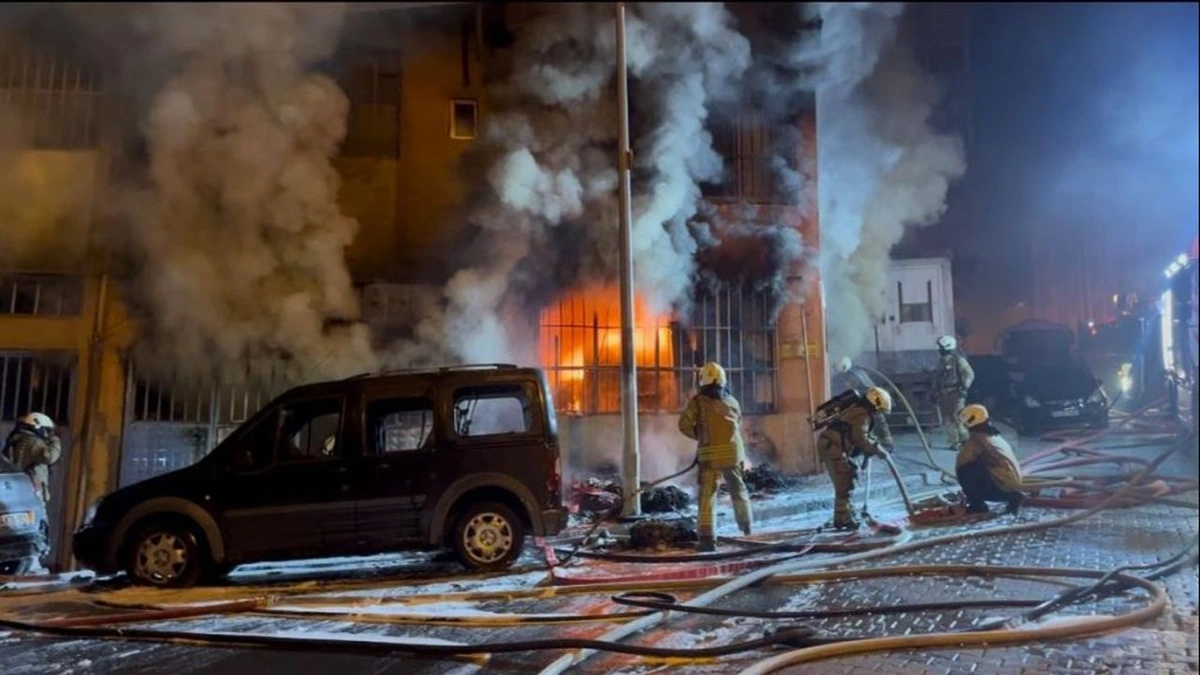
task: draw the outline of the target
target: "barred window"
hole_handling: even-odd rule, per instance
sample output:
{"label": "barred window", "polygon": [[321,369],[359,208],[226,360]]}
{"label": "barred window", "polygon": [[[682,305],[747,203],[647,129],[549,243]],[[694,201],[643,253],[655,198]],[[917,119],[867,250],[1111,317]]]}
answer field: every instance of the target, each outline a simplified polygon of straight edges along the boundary
{"label": "barred window", "polygon": [[17,275],[0,275],[0,315],[63,316],[79,316],[82,307],[83,281],[81,277],[56,275]]}
{"label": "barred window", "polygon": [[[726,368],[731,389],[748,413],[763,413],[775,410],[776,374],[775,331],[772,318],[774,294],[738,288],[718,291],[698,291],[690,318],[651,314],[640,299],[635,299],[634,349],[638,372],[638,408],[644,412],[678,412],[695,389],[697,374],[705,361],[716,360]],[[610,414],[620,412],[620,327],[619,294],[614,287],[601,287],[568,293],[541,313],[539,347],[541,365],[547,371],[556,405],[561,412],[584,414]]]}
{"label": "barred window", "polygon": [[355,53],[346,56],[341,60],[345,65],[338,68],[337,80],[349,99],[350,107],[346,135],[341,148],[341,156],[347,157],[398,158],[400,142],[399,125],[401,85],[400,59],[397,53]]}
{"label": "barred window", "polygon": [[127,385],[126,425],[123,440],[119,481],[122,486],[191,465],[206,455],[240,424],[251,417],[273,397],[267,393],[232,387],[173,387],[140,377],[131,368]]}
{"label": "barred window", "polygon": [[709,129],[713,139],[713,148],[724,161],[724,180],[720,183],[703,185],[704,196],[714,199],[763,204],[791,204],[796,202],[796,196],[790,195],[781,178],[781,171],[795,170],[795,155],[799,150],[786,147],[790,139],[796,137],[796,132],[783,125],[769,125],[760,113],[744,112],[735,115],[714,115],[709,121]]}
{"label": "barred window", "polygon": [[92,148],[97,145],[100,86],[96,74],[84,65],[67,61],[46,47],[29,48],[6,39],[0,48],[0,106],[14,109],[25,129],[23,134],[33,148],[62,150]]}
{"label": "barred window", "polygon": [[769,290],[755,290],[741,285],[713,291],[700,291],[696,296],[690,322],[679,338],[681,361],[691,366],[690,373],[694,378],[703,364],[708,361],[720,363],[726,371],[730,390],[738,398],[745,413],[767,413],[776,411],[777,367],[776,333],[773,316],[777,300],[776,293]]}
{"label": "barred window", "polygon": [[32,412],[40,412],[47,415],[59,426],[69,426],[72,383],[72,371],[70,358],[64,356],[62,360],[49,360],[31,355],[10,352],[0,354],[0,423],[11,423]]}

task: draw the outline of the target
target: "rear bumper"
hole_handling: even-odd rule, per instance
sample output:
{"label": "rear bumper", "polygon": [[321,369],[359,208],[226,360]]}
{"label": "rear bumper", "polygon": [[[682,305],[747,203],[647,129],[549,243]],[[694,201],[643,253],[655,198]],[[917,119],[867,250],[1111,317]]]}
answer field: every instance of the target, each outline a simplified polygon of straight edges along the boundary
{"label": "rear bumper", "polygon": [[0,534],[0,563],[20,560],[41,555],[45,542],[44,536],[37,531],[15,535],[6,535]]}
{"label": "rear bumper", "polygon": [[541,511],[541,519],[543,532],[535,534],[539,536],[555,535],[566,528],[568,516],[567,511],[563,509],[550,509]]}

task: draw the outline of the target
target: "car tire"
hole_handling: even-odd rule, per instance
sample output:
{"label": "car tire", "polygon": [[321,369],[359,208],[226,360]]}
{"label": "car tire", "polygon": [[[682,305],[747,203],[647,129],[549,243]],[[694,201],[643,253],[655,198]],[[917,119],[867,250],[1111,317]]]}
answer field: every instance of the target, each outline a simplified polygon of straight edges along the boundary
{"label": "car tire", "polygon": [[525,536],[525,524],[509,506],[499,502],[486,502],[470,506],[463,511],[455,523],[452,535],[453,547],[461,564],[473,571],[489,571],[509,568],[522,552]]}
{"label": "car tire", "polygon": [[139,585],[167,588],[186,588],[194,586],[205,574],[207,566],[207,550],[194,526],[171,521],[159,521],[140,528],[128,541],[126,571],[132,581]]}

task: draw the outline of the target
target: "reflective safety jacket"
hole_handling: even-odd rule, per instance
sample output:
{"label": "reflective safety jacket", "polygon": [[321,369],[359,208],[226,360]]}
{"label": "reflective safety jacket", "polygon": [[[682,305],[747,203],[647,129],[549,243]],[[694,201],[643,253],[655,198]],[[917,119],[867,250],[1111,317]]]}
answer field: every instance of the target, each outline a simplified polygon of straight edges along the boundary
{"label": "reflective safety jacket", "polygon": [[691,398],[680,417],[678,425],[680,432],[687,437],[696,441],[698,445],[697,457],[702,469],[723,470],[737,466],[745,460],[745,449],[740,427],[741,413],[739,401],[721,387],[705,387],[699,394]]}
{"label": "reflective safety jacket", "polygon": [[940,355],[938,367],[934,378],[935,382],[934,386],[937,393],[956,392],[962,395],[966,393],[972,385],[975,378],[975,374],[967,359],[961,355],[956,353]]}
{"label": "reflective safety jacket", "polygon": [[858,404],[848,409],[821,431],[818,441],[819,445],[829,449],[840,448],[842,452],[851,457],[862,455],[881,455],[881,450],[888,451],[893,447],[893,440],[889,427],[883,414],[869,410],[863,404]]}
{"label": "reflective safety jacket", "polygon": [[955,467],[963,467],[981,461],[988,470],[996,484],[1001,490],[1012,491],[1020,490],[1023,478],[1020,466],[1010,445],[1002,436],[980,431],[973,431],[957,454]]}

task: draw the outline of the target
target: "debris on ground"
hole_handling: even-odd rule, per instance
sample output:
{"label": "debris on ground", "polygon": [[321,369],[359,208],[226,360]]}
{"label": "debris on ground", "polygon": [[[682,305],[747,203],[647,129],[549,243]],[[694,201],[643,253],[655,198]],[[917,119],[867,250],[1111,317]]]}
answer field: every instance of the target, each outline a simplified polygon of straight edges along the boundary
{"label": "debris on ground", "polygon": [[753,495],[772,494],[798,486],[801,481],[800,477],[783,473],[768,463],[762,463],[746,471],[744,475],[744,480],[748,490]]}
{"label": "debris on ground", "polygon": [[691,496],[676,486],[670,485],[652,488],[641,494],[641,510],[645,513],[666,513],[684,510],[688,508],[691,502]]}
{"label": "debris on ground", "polygon": [[622,500],[622,489],[615,481],[592,477],[585,480],[572,482],[570,491],[569,512],[575,514],[605,514],[620,507]]}
{"label": "debris on ground", "polygon": [[675,519],[671,520],[647,520],[635,523],[629,530],[629,547],[636,549],[660,549],[686,547],[694,545],[697,540],[696,526],[694,519]]}

